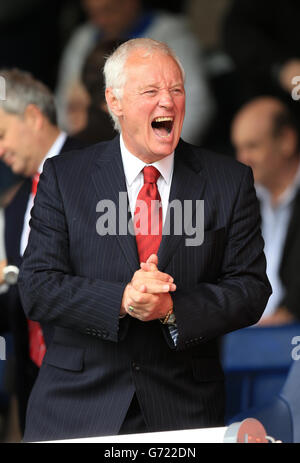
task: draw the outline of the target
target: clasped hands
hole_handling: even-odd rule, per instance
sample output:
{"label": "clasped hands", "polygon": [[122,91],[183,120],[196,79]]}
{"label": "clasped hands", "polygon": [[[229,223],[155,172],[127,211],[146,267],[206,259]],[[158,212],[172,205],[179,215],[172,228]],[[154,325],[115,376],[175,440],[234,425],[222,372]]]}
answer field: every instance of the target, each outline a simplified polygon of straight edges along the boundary
{"label": "clasped hands", "polygon": [[[173,306],[173,302],[170,293],[176,291],[176,286],[173,278],[169,275],[158,270],[158,259],[157,255],[153,254],[148,259],[146,263],[141,263],[140,269],[134,273],[132,280],[127,285],[124,291],[121,305],[120,316],[127,314],[142,321],[149,321],[165,317],[166,315]],[[133,311],[129,310],[129,307],[133,307]]]}

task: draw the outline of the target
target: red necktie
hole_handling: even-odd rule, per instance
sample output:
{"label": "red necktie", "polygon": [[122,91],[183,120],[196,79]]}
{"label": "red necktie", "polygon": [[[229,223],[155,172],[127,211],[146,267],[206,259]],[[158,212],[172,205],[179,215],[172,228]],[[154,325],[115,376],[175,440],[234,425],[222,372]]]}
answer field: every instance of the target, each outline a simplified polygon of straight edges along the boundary
{"label": "red necktie", "polygon": [[[28,319],[29,339],[29,355],[32,361],[39,367],[41,366],[42,362],[44,356],[46,351],[46,347],[41,327],[39,323]],[[32,193],[34,197],[37,191],[37,187],[39,180],[39,175],[38,173],[33,176],[32,182]]]}
{"label": "red necktie", "polygon": [[137,199],[134,222],[136,235],[136,240],[140,262],[146,262],[150,255],[157,253],[162,237],[162,211],[160,195],[156,183],[160,175],[159,171],[154,166],[148,166],[143,169],[144,179],[144,184],[139,193]]}

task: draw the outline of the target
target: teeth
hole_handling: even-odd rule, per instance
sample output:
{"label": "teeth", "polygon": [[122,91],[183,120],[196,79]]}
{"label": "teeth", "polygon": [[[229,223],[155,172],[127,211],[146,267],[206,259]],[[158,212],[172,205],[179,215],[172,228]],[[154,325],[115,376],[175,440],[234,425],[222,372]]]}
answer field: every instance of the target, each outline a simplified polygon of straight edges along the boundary
{"label": "teeth", "polygon": [[159,117],[155,119],[155,122],[160,122],[171,121],[172,123],[173,119],[172,117]]}

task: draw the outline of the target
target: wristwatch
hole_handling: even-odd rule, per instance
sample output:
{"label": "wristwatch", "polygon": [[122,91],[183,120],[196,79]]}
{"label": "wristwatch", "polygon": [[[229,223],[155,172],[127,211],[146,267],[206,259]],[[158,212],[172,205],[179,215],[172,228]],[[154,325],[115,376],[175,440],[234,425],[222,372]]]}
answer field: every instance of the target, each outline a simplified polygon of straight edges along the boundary
{"label": "wristwatch", "polygon": [[3,268],[3,278],[6,284],[7,283],[9,285],[14,285],[17,283],[18,279],[19,272],[19,268],[13,265],[8,265]]}
{"label": "wristwatch", "polygon": [[176,318],[172,307],[168,312],[165,317],[160,319],[161,323],[164,324],[171,325],[176,323]]}

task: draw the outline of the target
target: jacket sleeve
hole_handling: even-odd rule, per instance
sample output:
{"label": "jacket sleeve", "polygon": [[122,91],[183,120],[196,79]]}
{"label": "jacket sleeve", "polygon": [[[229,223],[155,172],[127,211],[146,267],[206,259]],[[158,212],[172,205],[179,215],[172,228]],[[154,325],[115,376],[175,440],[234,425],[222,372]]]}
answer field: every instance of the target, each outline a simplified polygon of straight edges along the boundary
{"label": "jacket sleeve", "polygon": [[300,265],[300,237],[299,233],[300,229],[300,193],[298,190],[294,203],[291,216],[281,260],[279,275],[285,290],[282,299],[279,304],[279,307],[284,307],[296,317],[300,321],[300,274],[298,270]]}
{"label": "jacket sleeve", "polygon": [[45,164],[43,173],[40,178],[38,189],[31,215],[30,225],[31,229],[27,248],[24,255],[19,277],[19,288],[24,310],[28,318],[44,324],[52,324],[71,329],[87,334],[94,334],[106,340],[117,342],[122,335],[119,329],[126,326],[126,320],[120,320],[119,315],[123,293],[126,283],[104,281],[76,275],[72,270],[69,255],[68,225],[65,217],[63,201],[60,193],[52,160],[48,160]]}
{"label": "jacket sleeve", "polygon": [[220,273],[215,283],[205,282],[199,282],[196,287],[188,290],[180,289],[173,294],[174,306],[178,330],[178,338],[177,349],[181,350],[223,335],[228,332],[254,324],[260,319],[272,290],[266,275],[266,264],[263,249],[264,244],[260,230],[260,216],[258,203],[253,185],[253,177],[250,169],[246,169],[236,198],[228,231]]}

